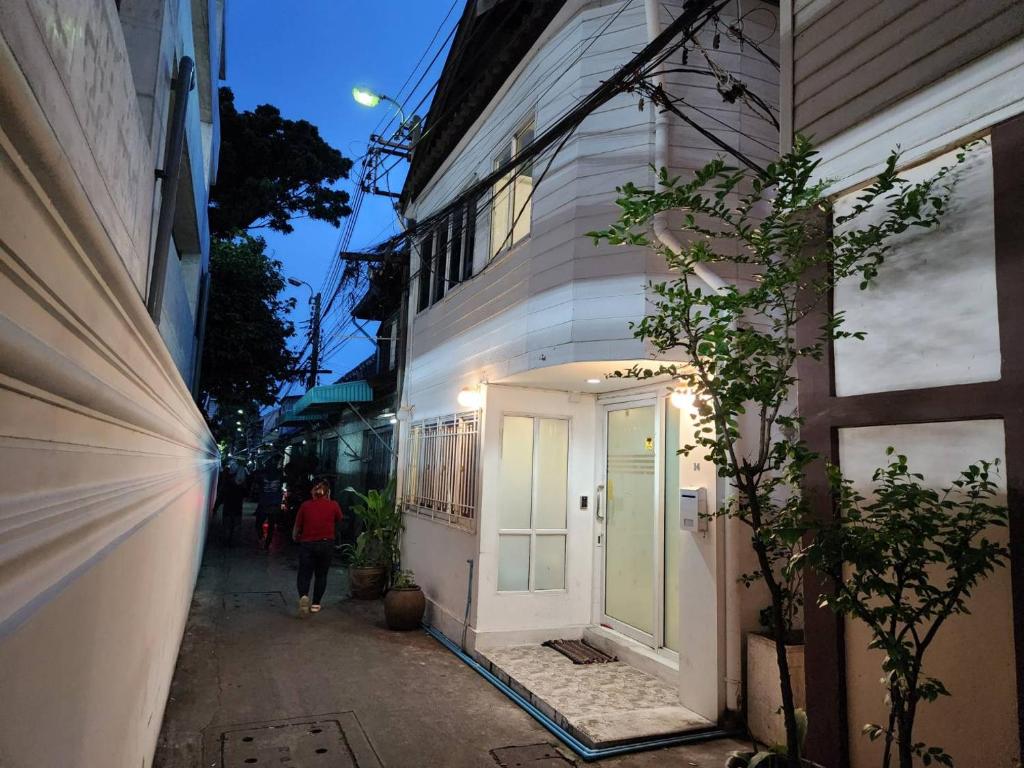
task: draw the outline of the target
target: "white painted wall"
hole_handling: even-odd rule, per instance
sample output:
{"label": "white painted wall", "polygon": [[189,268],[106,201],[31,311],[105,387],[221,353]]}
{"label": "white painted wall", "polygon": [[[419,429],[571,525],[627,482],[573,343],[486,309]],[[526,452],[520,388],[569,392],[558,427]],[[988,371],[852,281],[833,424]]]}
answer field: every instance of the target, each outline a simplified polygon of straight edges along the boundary
{"label": "white painted wall", "polygon": [[114,2],[14,1],[0,8],[0,211],[0,519],[0,747],[0,763],[6,766],[149,767],[198,568],[218,459],[216,447],[171,353],[145,309],[157,150],[147,135]]}
{"label": "white painted wall", "polygon": [[[722,519],[708,521],[707,531],[700,533],[683,532],[678,525],[679,508],[666,508],[666,517],[674,522],[679,542],[679,596],[679,691],[681,704],[715,722],[726,705],[726,638],[725,609],[728,592],[725,577],[725,550],[726,520]],[[714,512],[722,502],[715,464],[704,460],[701,449],[678,456],[680,487],[703,487],[706,493],[707,511]],[[680,417],[679,449],[692,441],[695,413],[683,410]]]}
{"label": "white painted wall", "polygon": [[[959,765],[983,766],[1010,765],[1019,753],[1016,716],[1015,664],[1009,568],[1001,568],[979,585],[969,600],[971,614],[952,618],[941,630],[925,658],[925,673],[943,681],[952,695],[920,706],[915,739],[945,748]],[[844,473],[865,496],[870,491],[872,470],[885,464],[885,447],[892,446],[909,457],[912,471],[923,473],[928,487],[946,488],[967,465],[980,459],[1004,459],[1005,443],[1002,421],[987,420],[839,430],[840,462]],[[864,723],[885,723],[884,691],[880,683],[882,653],[865,648],[871,636],[862,623],[847,621],[846,636],[852,768],[871,768],[879,764],[880,746],[859,734]],[[1006,542],[1006,529],[991,531],[988,537]],[[1001,488],[1000,503],[1005,503],[1005,477],[994,478]]]}
{"label": "white painted wall", "polygon": [[[974,148],[959,171],[952,196],[938,228],[910,230],[892,239],[893,251],[881,267],[875,284],[862,291],[856,278],[841,282],[836,291],[835,302],[846,314],[846,331],[865,331],[865,340],[845,339],[835,342],[836,395],[845,396],[866,393],[999,380],[1001,366],[996,287],[991,148],[988,143]],[[941,169],[955,164],[957,152],[952,151],[901,174],[913,183],[933,176]],[[859,193],[852,192],[836,201],[836,214],[849,213]],[[859,229],[880,220],[883,212],[874,212],[854,220]]]}

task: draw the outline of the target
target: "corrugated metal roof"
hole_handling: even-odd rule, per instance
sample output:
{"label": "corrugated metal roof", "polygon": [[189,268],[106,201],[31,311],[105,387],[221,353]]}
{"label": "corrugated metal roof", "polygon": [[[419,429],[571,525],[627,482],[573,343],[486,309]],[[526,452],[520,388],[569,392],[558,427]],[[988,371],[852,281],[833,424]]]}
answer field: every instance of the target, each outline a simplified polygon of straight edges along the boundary
{"label": "corrugated metal roof", "polygon": [[373,400],[373,393],[371,388],[365,380],[359,380],[315,387],[309,390],[295,403],[293,412],[301,417],[314,416],[339,410],[339,406],[349,403],[360,402],[369,402]]}

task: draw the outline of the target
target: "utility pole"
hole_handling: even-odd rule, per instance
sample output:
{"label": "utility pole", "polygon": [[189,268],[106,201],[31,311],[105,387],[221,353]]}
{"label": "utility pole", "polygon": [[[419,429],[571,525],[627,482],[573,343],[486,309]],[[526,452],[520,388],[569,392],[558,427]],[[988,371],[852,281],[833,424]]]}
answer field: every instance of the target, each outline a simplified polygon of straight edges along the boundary
{"label": "utility pole", "polygon": [[311,389],[317,385],[317,380],[319,369],[320,335],[321,293],[317,292],[312,299],[311,336],[311,344],[310,367],[307,389]]}

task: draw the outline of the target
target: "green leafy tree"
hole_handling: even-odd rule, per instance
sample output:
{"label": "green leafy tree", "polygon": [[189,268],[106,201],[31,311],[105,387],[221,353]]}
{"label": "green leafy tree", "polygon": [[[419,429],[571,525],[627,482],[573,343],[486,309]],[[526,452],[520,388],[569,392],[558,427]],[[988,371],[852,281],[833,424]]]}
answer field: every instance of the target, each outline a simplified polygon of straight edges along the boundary
{"label": "green leafy tree", "polygon": [[[206,338],[203,353],[201,393],[208,412],[215,410],[209,406],[214,402],[219,413],[235,414],[235,408],[249,409],[253,404],[268,405],[275,402],[278,383],[293,378],[297,359],[288,349],[288,341],[294,334],[293,326],[285,318],[295,301],[281,299],[279,295],[285,284],[280,262],[269,258],[265,252],[266,245],[262,238],[242,235],[232,240],[214,240],[211,247],[210,290]],[[223,434],[223,426],[214,418],[214,426]]]}
{"label": "green leafy tree", "polygon": [[[950,168],[918,184],[907,184],[897,174],[898,153],[891,153],[875,182],[862,191],[850,212],[834,216],[823,182],[815,182],[816,154],[807,140],[798,137],[791,151],[759,173],[729,167],[721,158],[708,163],[685,182],[660,170],[656,189],[642,189],[630,183],[619,189],[620,220],[606,230],[591,233],[597,242],[653,249],[678,277],[653,286],[653,312],[634,326],[634,334],[657,352],[689,363],[639,366],[612,375],[644,379],[667,374],[694,393],[696,413],[692,441],[682,452],[700,449],[732,487],[730,498],[714,515],[733,517],[749,527],[759,569],[755,576],[764,583],[771,599],[768,618],[777,653],[787,745],[778,749],[786,766],[799,768],[802,742],[784,642],[790,633],[796,574],[792,558],[812,523],[802,488],[808,466],[816,457],[799,437],[800,418],[795,412],[796,363],[803,358],[820,359],[829,342],[861,334],[842,330],[842,315],[830,311],[827,297],[838,280],[855,279],[865,288],[876,276],[891,247],[891,237],[912,228],[936,227],[951,189]],[[682,215],[681,250],[673,250],[649,234],[653,216],[670,211]],[[704,268],[722,267],[754,276],[750,284],[734,284],[710,292],[697,274]],[[797,339],[797,324],[819,307],[827,314],[816,340]]]}
{"label": "green leafy tree", "polygon": [[330,186],[340,179],[347,178],[353,162],[322,139],[316,126],[307,121],[284,119],[278,108],[266,103],[251,111],[237,111],[232,91],[225,87],[220,89],[221,145],[217,181],[211,193],[210,224],[213,237],[228,237],[236,233],[263,227],[286,233],[294,230],[290,222],[297,218],[311,218],[339,226],[341,219],[350,213],[348,193]]}
{"label": "green leafy tree", "polygon": [[821,530],[801,557],[831,578],[836,590],[820,597],[821,605],[865,623],[872,634],[869,647],[883,651],[882,668],[889,714],[887,725],[867,724],[862,731],[872,739],[884,738],[883,768],[890,767],[894,746],[900,768],[913,768],[915,758],[925,764],[953,765],[952,757],[941,748],[915,740],[913,731],[919,704],[951,695],[940,680],[925,673],[925,654],[950,616],[969,613],[968,599],[979,582],[1008,561],[1009,551],[1004,544],[986,537],[991,531],[1008,525],[1008,508],[996,502],[999,492],[991,476],[996,462],[981,461],[967,467],[951,485],[939,491],[925,486],[923,476],[910,470],[907,457],[888,448],[889,463],[875,472],[872,499],[868,501],[832,466],[830,476],[841,514],[836,524]]}

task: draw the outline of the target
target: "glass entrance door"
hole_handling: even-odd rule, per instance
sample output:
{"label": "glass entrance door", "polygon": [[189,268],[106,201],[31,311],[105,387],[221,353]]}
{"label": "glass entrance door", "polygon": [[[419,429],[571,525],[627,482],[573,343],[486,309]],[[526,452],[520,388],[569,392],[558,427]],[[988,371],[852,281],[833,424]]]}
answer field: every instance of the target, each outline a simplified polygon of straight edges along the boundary
{"label": "glass entrance door", "polygon": [[607,446],[605,487],[606,498],[604,616],[618,630],[654,647],[658,632],[657,587],[659,527],[658,501],[657,428],[656,407],[652,404],[607,410],[606,441]]}

